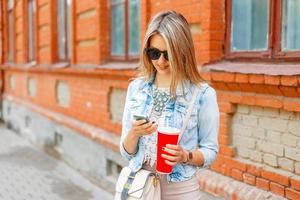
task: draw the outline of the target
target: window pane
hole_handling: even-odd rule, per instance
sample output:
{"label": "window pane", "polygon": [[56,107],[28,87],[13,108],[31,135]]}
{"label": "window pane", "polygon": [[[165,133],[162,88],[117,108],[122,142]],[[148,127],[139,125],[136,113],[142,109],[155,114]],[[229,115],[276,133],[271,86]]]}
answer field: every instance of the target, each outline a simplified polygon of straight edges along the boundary
{"label": "window pane", "polygon": [[232,10],[231,33],[231,51],[260,51],[268,49],[268,34],[269,12],[269,0],[232,0]]}
{"label": "window pane", "polygon": [[130,0],[129,3],[129,54],[132,55],[136,55],[139,53],[140,39],[140,34],[139,36],[140,30],[140,4],[139,0]]}
{"label": "window pane", "polygon": [[282,5],[282,49],[285,51],[291,51],[300,50],[300,0],[283,0]]}
{"label": "window pane", "polygon": [[28,50],[28,57],[29,61],[35,60],[35,1],[33,0],[29,0],[28,3],[28,43],[29,41]]}
{"label": "window pane", "polygon": [[72,0],[67,0],[67,23],[66,21],[67,25],[67,58],[70,59],[71,57],[71,16],[72,18],[71,11],[71,6]]}
{"label": "window pane", "polygon": [[111,0],[111,4],[113,5],[121,3],[124,3],[126,1],[124,0]]}
{"label": "window pane", "polygon": [[8,25],[9,27],[9,49],[8,60],[9,62],[13,62],[14,56],[14,19],[12,9],[10,12],[9,10],[8,16],[9,14],[8,18],[9,22],[8,21],[9,25]]}
{"label": "window pane", "polygon": [[125,27],[124,13],[125,9],[124,4],[119,4],[117,5],[112,7],[111,17],[112,21],[111,25],[111,41],[112,55],[124,55],[125,41],[124,42]]}
{"label": "window pane", "polygon": [[13,8],[13,4],[14,4],[13,0],[8,0],[7,3],[8,10],[14,9]]}
{"label": "window pane", "polygon": [[58,30],[58,55],[60,60],[65,60],[66,58],[66,21],[65,4],[65,0],[58,0],[58,21],[57,32]]}

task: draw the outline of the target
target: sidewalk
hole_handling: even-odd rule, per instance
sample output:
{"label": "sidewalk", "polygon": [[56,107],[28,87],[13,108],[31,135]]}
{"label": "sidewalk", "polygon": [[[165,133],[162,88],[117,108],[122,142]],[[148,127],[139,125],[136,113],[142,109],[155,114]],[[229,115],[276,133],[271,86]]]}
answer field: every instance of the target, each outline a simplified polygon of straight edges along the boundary
{"label": "sidewalk", "polygon": [[64,163],[54,159],[36,148],[36,147],[6,128],[1,123],[0,128],[0,200],[112,200],[114,196],[94,185],[82,176],[76,171],[68,166]]}

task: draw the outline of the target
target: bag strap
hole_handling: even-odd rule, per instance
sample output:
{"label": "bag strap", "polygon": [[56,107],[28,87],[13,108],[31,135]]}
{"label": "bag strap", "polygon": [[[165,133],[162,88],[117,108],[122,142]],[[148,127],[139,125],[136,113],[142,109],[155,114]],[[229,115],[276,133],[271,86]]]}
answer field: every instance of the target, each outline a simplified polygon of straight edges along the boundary
{"label": "bag strap", "polygon": [[121,200],[126,200],[128,195],[129,189],[130,189],[136,174],[136,172],[130,172],[130,173],[128,177],[127,182],[124,184],[123,189],[121,193]]}
{"label": "bag strap", "polygon": [[200,86],[198,85],[197,84],[193,94],[191,101],[190,101],[186,116],[185,117],[182,128],[179,135],[178,143],[179,143],[186,128],[194,106],[195,101],[200,91]]}

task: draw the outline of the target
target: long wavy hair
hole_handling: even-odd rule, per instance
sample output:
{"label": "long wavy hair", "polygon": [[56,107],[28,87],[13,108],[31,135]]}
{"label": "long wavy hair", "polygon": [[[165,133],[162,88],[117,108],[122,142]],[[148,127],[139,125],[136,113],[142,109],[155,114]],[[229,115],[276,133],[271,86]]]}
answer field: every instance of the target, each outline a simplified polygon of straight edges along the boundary
{"label": "long wavy hair", "polygon": [[183,85],[188,80],[195,84],[197,84],[203,81],[197,69],[194,46],[191,33],[188,22],[181,14],[174,11],[166,11],[158,13],[154,16],[148,26],[142,46],[140,57],[139,75],[145,77],[148,81],[156,71],[151,61],[148,57],[144,49],[149,47],[151,37],[156,34],[159,34],[163,37],[166,44],[169,60],[169,64],[171,68],[171,74],[172,78],[170,88],[171,97],[176,98],[176,89],[179,83]]}

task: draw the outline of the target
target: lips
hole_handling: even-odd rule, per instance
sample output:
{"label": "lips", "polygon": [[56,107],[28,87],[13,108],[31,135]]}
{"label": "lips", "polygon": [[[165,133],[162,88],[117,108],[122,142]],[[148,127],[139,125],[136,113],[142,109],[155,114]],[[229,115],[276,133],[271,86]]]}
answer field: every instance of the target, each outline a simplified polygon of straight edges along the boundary
{"label": "lips", "polygon": [[164,70],[168,69],[169,66],[168,65],[166,66],[158,66],[158,67],[160,70]]}

